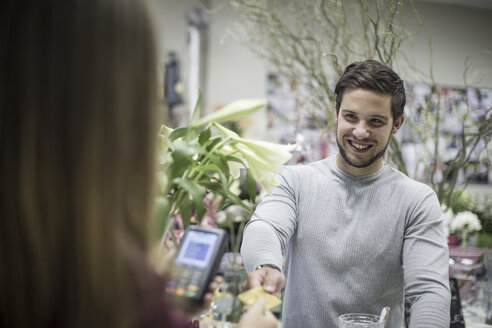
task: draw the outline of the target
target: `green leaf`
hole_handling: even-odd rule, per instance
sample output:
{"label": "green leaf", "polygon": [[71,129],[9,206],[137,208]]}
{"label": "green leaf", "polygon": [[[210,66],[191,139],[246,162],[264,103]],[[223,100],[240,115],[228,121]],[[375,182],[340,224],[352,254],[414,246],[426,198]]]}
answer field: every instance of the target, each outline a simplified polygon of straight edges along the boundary
{"label": "green leaf", "polygon": [[206,146],[206,150],[209,152],[214,148],[216,144],[222,141],[222,138],[220,137],[214,137],[210,139]]}
{"label": "green leaf", "polygon": [[228,177],[230,175],[229,168],[229,167],[226,160],[225,160],[223,156],[213,156],[210,161],[218,167],[218,171],[222,173],[226,176]]}
{"label": "green leaf", "polygon": [[205,196],[205,192],[204,188],[194,181],[186,178],[181,178],[179,184],[191,197],[192,203],[197,213],[198,220],[202,218],[205,212],[205,206],[203,200]]}
{"label": "green leaf", "polygon": [[224,198],[224,199],[219,207],[219,210],[223,210],[230,206],[234,204],[239,206],[246,210],[248,214],[253,214],[253,210],[242,201],[239,197],[235,195],[230,192],[226,192],[225,194],[221,193]]}
{"label": "green leaf", "polygon": [[200,133],[199,138],[198,140],[199,144],[203,146],[206,142],[210,140],[211,136],[211,130],[212,129],[208,128],[207,129]]}
{"label": "green leaf", "polygon": [[171,176],[172,178],[177,177],[181,177],[185,171],[189,168],[189,166],[193,161],[193,157],[196,153],[194,148],[181,144],[182,145],[177,145],[175,149],[173,150],[171,154],[173,161],[170,167]]}
{"label": "green leaf", "polygon": [[227,186],[223,186],[222,195],[229,201],[241,207],[246,210],[249,214],[253,214],[253,210],[242,201],[238,196],[234,194],[229,190]]}
{"label": "green leaf", "polygon": [[200,88],[199,92],[199,96],[196,103],[192,116],[190,120],[190,126],[196,125],[200,118],[200,114],[202,102],[202,92]]}
{"label": "green leaf", "polygon": [[154,208],[152,216],[153,220],[152,221],[152,230],[155,234],[156,237],[161,237],[164,233],[165,229],[166,229],[169,218],[169,213],[171,205],[167,197],[157,196],[154,201],[155,201]]}
{"label": "green leaf", "polygon": [[213,163],[208,163],[210,164],[202,165],[196,167],[196,171],[204,174],[206,177],[211,178],[208,176],[212,174],[210,173],[216,173],[220,175],[218,176],[223,176],[225,179],[225,175],[222,168],[217,165]]}
{"label": "green leaf", "polygon": [[257,193],[257,183],[249,169],[246,169],[246,184],[249,196],[250,199],[252,203],[255,203],[255,201]]}
{"label": "green leaf", "polygon": [[[201,166],[197,167],[197,171],[204,174],[199,181],[200,184],[210,190],[212,190],[207,181],[210,181],[210,184],[219,184],[221,189],[217,189],[213,190],[222,194],[223,194],[222,188],[227,188],[228,184],[228,176],[223,172],[221,168],[216,165],[211,163],[211,164]],[[218,174],[218,178],[213,176],[213,172],[214,173]],[[207,171],[210,174],[206,174]]]}
{"label": "green leaf", "polygon": [[218,180],[207,179],[209,178],[201,180],[198,181],[198,183],[202,186],[208,190],[213,192],[220,193],[222,186],[221,182]]}
{"label": "green leaf", "polygon": [[219,211],[222,211],[226,209],[230,206],[236,204],[230,200],[226,198],[224,198],[220,204],[218,208]]}
{"label": "green leaf", "polygon": [[188,134],[190,129],[187,127],[179,127],[181,128],[177,128],[170,133],[168,137],[171,142],[176,140],[180,138],[184,138]]}
{"label": "green leaf", "polygon": [[191,199],[188,197],[184,197],[179,204],[179,209],[182,219],[184,227],[185,227],[189,226],[191,217],[191,212],[193,208]]}

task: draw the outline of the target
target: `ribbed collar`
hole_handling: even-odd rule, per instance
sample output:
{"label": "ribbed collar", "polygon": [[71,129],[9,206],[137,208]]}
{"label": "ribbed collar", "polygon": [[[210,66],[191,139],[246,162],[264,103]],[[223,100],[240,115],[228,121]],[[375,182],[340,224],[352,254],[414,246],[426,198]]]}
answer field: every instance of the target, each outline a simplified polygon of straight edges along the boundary
{"label": "ribbed collar", "polygon": [[336,162],[336,157],[338,153],[337,153],[328,157],[326,160],[330,170],[334,175],[344,180],[350,180],[356,182],[362,183],[366,183],[371,182],[377,179],[389,168],[388,164],[384,161],[382,167],[376,172],[372,173],[368,175],[356,176],[347,173],[339,168]]}

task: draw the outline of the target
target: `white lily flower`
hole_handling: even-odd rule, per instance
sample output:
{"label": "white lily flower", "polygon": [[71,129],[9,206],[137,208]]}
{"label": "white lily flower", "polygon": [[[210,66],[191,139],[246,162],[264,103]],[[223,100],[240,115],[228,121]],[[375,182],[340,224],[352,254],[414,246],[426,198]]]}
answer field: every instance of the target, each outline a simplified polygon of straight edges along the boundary
{"label": "white lily flower", "polygon": [[278,171],[281,167],[285,163],[292,158],[291,152],[295,147],[295,145],[286,145],[268,142],[262,141],[255,141],[248,139],[242,139],[241,143],[263,158],[267,162],[268,162],[273,166],[275,171]]}
{"label": "white lily flower", "polygon": [[213,124],[219,132],[235,141],[235,143],[230,145],[230,147],[240,152],[248,166],[254,178],[271,194],[272,187],[280,184],[278,182],[274,176],[279,172],[281,168],[292,156],[291,152],[295,146],[293,145],[285,145],[274,143],[253,140],[239,137],[236,133],[216,123]]}

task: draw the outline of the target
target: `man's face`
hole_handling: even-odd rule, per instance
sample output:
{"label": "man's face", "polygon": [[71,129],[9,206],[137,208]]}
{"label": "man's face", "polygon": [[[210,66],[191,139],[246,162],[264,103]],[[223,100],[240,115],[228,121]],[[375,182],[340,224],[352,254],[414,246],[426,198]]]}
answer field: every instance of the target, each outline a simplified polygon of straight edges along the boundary
{"label": "man's face", "polygon": [[365,175],[373,173],[380,169],[382,165],[382,157],[386,149],[392,134],[396,133],[403,122],[403,115],[395,122],[393,122],[391,110],[391,95],[384,95],[362,89],[348,89],[344,92],[337,119],[337,143],[339,148],[340,154],[337,158],[337,164],[339,168],[348,173],[354,175]]}

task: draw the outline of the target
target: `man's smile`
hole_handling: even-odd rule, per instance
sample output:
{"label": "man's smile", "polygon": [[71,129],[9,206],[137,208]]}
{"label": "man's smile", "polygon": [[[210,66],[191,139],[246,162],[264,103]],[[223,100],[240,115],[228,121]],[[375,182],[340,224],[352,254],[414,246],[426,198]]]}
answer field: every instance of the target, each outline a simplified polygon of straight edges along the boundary
{"label": "man's smile", "polygon": [[352,150],[359,153],[363,153],[369,150],[373,146],[372,144],[362,143],[358,141],[351,139],[347,139],[347,141],[351,147]]}

